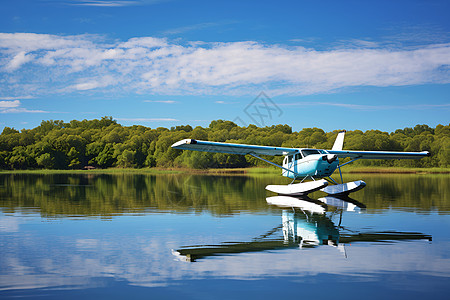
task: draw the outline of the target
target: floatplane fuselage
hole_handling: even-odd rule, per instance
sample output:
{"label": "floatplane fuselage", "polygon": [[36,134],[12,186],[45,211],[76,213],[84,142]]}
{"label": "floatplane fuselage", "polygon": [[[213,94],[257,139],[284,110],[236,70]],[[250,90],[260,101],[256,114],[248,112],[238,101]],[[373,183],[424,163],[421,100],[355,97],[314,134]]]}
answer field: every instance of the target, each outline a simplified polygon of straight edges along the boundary
{"label": "floatplane fuselage", "polygon": [[318,179],[331,176],[337,168],[339,164],[339,160],[336,154],[329,154],[326,150],[308,149],[298,149],[298,153],[291,155],[285,156],[282,165],[282,175],[289,178],[295,179],[309,177]]}

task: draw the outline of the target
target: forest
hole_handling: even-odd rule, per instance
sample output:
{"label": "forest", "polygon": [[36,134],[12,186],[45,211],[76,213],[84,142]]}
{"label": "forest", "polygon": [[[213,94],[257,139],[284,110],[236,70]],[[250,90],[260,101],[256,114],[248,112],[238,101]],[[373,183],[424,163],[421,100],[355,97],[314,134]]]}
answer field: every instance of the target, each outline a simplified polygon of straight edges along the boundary
{"label": "forest", "polygon": [[[66,122],[59,120],[42,121],[36,128],[18,130],[5,126],[0,136],[0,170],[48,169],[72,169],[121,167],[126,168],[193,168],[197,169],[218,168],[229,168],[258,166],[266,164],[250,156],[245,156],[177,150],[170,147],[174,142],[187,138],[203,140],[299,148],[304,147],[330,149],[339,130],[327,132],[319,128],[305,128],[297,132],[288,125],[277,125],[262,127],[252,125],[241,127],[231,121],[221,120],[214,120],[207,127],[184,125],[168,128],[161,127],[153,128],[137,125],[124,127],[111,117],[105,117],[98,119]],[[390,133],[377,130],[369,130],[364,132],[359,130],[347,131],[344,143],[344,150],[430,151],[431,156],[418,160],[362,160],[355,163],[368,166],[423,167],[450,167],[450,125],[438,125],[434,128],[424,125],[417,125],[413,128],[398,129]],[[281,165],[283,157],[265,157]]]}

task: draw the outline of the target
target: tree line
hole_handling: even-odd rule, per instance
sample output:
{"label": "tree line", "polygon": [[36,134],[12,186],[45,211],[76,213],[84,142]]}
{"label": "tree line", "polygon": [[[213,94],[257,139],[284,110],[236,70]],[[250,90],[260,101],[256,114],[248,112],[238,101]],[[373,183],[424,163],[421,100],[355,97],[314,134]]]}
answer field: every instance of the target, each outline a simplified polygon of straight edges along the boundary
{"label": "tree line", "polygon": [[[266,164],[252,157],[236,155],[177,150],[170,147],[174,142],[187,138],[215,141],[300,148],[304,147],[324,149],[331,149],[339,130],[327,132],[319,128],[305,128],[297,132],[287,125],[277,125],[262,127],[252,125],[242,127],[230,121],[222,120],[214,120],[207,127],[184,125],[169,128],[159,127],[154,129],[140,125],[123,126],[111,117],[104,117],[100,119],[64,122],[60,120],[44,120],[37,128],[19,130],[5,126],[0,136],[0,169],[81,169],[88,166],[98,168],[123,167],[132,168],[155,167],[183,167],[200,169],[209,168],[227,168],[256,166]],[[349,131],[345,135],[344,149],[353,150],[430,151],[431,156],[418,160],[362,160],[356,163],[367,165],[421,167],[450,167],[450,125],[439,125],[434,128],[424,125],[417,125],[413,128],[398,129],[390,133],[377,130],[370,130],[363,132],[359,130]],[[281,164],[283,157],[267,157],[277,163]]]}

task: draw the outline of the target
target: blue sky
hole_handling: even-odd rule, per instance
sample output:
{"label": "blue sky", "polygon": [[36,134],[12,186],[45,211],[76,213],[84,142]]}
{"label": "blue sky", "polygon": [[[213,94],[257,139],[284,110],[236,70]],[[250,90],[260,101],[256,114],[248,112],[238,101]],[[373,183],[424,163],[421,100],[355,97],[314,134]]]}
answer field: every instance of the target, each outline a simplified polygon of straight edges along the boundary
{"label": "blue sky", "polygon": [[403,1],[265,1],[97,0],[1,0],[0,21],[0,127],[31,128],[38,126],[42,120],[80,120],[111,116],[124,126],[139,124],[151,127],[169,127],[183,124],[206,126],[214,119],[233,120],[240,125],[255,124],[259,125],[288,124],[296,131],[306,127],[320,127],[327,131],[338,129],[379,129],[388,132],[418,124],[433,126],[450,123],[450,2],[441,0]]}

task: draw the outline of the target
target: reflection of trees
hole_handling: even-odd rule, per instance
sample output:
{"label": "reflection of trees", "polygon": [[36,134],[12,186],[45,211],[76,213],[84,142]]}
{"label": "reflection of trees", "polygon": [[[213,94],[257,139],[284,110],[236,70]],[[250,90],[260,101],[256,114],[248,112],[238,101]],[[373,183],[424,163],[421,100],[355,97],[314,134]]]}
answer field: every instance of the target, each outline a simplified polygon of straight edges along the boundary
{"label": "reflection of trees", "polygon": [[0,205],[6,209],[13,210],[17,208],[39,208],[42,214],[50,216],[59,214],[76,216],[81,215],[101,215],[106,216],[120,213],[141,211],[145,209],[155,209],[176,211],[180,212],[208,210],[216,214],[229,214],[241,209],[256,211],[266,208],[264,187],[267,180],[254,177],[220,176],[154,175],[132,175],[128,174],[114,175],[69,175],[65,174],[51,175],[7,174],[0,176]]}
{"label": "reflection of trees", "polygon": [[[356,193],[354,197],[366,204],[368,208],[384,209],[390,207],[395,207],[412,209],[417,211],[426,212],[431,210],[448,211],[450,206],[448,200],[450,193],[450,187],[448,184],[450,177],[449,175],[410,175],[406,174],[394,175],[390,174],[382,175],[360,175],[352,175],[352,177],[357,178],[363,177],[366,182],[368,187],[360,192]],[[352,180],[349,175],[345,180]]]}
{"label": "reflection of trees", "polygon": [[[67,174],[1,174],[0,179],[0,205],[4,211],[13,211],[19,208],[37,208],[46,216],[68,215],[73,216],[99,215],[106,216],[129,212],[138,212],[146,209],[167,210],[178,212],[197,212],[208,211],[214,214],[223,215],[245,210],[255,212],[269,209],[265,200],[267,192],[264,188],[267,184],[286,183],[285,178],[266,176],[215,176],[193,175],[145,175],[123,174],[118,175],[92,174],[71,175]],[[403,207],[425,212],[430,210],[449,211],[447,200],[449,194],[448,175],[378,175],[374,176],[364,175],[364,179],[367,183],[367,188],[351,196],[364,203],[368,209],[382,209],[390,207]],[[353,180],[352,176],[361,178],[361,175],[348,175],[346,181]]]}

